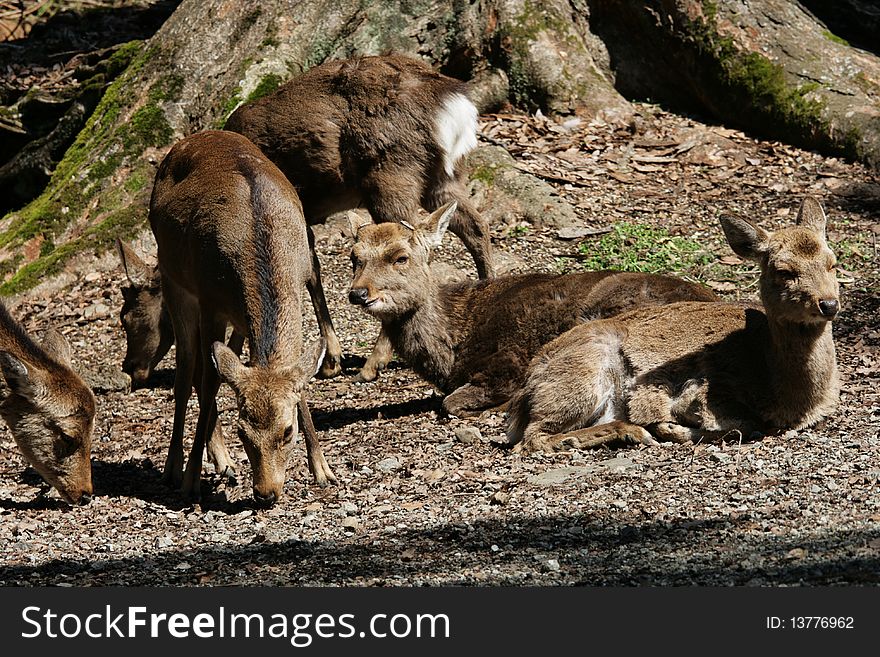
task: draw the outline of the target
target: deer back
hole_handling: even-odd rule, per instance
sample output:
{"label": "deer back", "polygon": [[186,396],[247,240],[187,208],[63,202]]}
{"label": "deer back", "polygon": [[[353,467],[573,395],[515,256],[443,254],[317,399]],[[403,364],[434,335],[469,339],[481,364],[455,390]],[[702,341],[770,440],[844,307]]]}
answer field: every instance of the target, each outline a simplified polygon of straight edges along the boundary
{"label": "deer back", "polygon": [[277,332],[290,333],[294,343],[287,346],[298,354],[301,348],[301,287],[312,273],[305,222],[297,194],[279,169],[242,135],[224,131],[205,131],[180,141],[169,153],[159,168],[151,200],[150,220],[158,246],[159,266],[162,274],[199,299],[199,304],[220,314],[251,340],[254,356],[267,355],[274,347]]}
{"label": "deer back", "polygon": [[[407,172],[407,179],[399,181],[401,185],[441,175],[452,177],[455,162],[476,144],[473,130],[461,132],[450,118],[464,112],[476,128],[476,111],[465,96],[465,83],[438,73],[419,60],[399,55],[388,55],[333,61],[314,67],[267,96],[239,107],[228,119],[225,127],[249,137],[287,176],[296,186],[310,221],[318,220],[333,212],[358,206],[363,198],[371,193],[371,174],[380,163],[385,170]],[[382,177],[383,185],[395,185],[393,177]]]}

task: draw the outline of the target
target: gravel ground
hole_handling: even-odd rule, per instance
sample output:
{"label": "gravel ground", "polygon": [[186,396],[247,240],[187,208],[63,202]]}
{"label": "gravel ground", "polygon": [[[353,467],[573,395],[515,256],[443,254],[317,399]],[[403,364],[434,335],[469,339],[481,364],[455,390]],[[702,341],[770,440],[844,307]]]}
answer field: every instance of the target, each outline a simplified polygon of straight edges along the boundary
{"label": "gravel ground", "polygon": [[[327,297],[347,358],[344,376],[311,382],[308,393],[325,454],[340,483],[323,491],[310,483],[303,446],[293,453],[285,498],[268,512],[252,507],[249,465],[231,431],[230,448],[240,467],[237,487],[205,474],[202,506],[189,506],[159,482],[172,420],[173,351],[160,366],[152,387],[129,393],[112,388],[125,348],[118,318],[122,277],[112,255],[79,260],[76,270],[16,301],[14,311],[35,334],[54,324],[72,341],[77,367],[108,391],[99,391],[93,456],[94,500],[87,507],[67,508],[24,463],[4,425],[0,432],[0,585],[672,585],[775,585],[875,583],[880,581],[880,384],[876,238],[880,228],[880,179],[864,168],[645,107],[630,127],[598,123],[560,126],[540,117],[506,115],[483,118],[484,138],[509,146],[519,166],[547,180],[573,205],[586,228],[601,228],[620,221],[647,223],[698,241],[712,256],[711,264],[683,272],[706,281],[727,298],[755,298],[755,269],[732,259],[716,220],[719,211],[737,211],[772,228],[791,220],[803,193],[819,195],[829,212],[829,238],[841,256],[844,313],[834,325],[844,389],[838,413],[817,428],[756,442],[686,445],[520,456],[501,448],[503,415],[488,413],[475,420],[441,419],[439,396],[400,362],[369,384],[353,379],[379,330],[374,321],[347,304],[349,239],[340,220],[317,231]],[[514,217],[493,229],[500,260],[507,271],[561,270],[579,267],[577,241],[559,239],[551,220],[541,226],[519,225]],[[469,257],[451,234],[436,257],[444,276],[475,276]],[[225,428],[235,423],[235,402],[224,386],[219,402]],[[317,335],[309,310],[307,335]]]}

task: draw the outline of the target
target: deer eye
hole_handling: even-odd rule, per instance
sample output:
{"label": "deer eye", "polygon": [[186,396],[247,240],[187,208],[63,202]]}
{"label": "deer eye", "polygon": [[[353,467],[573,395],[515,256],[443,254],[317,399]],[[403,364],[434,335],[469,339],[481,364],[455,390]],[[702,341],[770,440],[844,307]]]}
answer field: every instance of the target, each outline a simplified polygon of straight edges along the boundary
{"label": "deer eye", "polygon": [[780,279],[788,281],[795,280],[798,276],[797,272],[787,269],[777,269],[777,274]]}
{"label": "deer eye", "polygon": [[396,259],[395,264],[400,265],[404,265],[408,263],[409,259],[409,257],[405,255],[401,255]]}
{"label": "deer eye", "polygon": [[290,443],[293,437],[293,427],[294,426],[290,425],[285,428],[282,439],[282,443],[285,444]]}
{"label": "deer eye", "polygon": [[352,266],[353,269],[356,270],[358,265],[358,257],[353,254],[351,254],[350,258]]}
{"label": "deer eye", "polygon": [[59,458],[65,458],[74,454],[78,448],[78,441],[70,435],[62,432],[59,436],[56,446],[56,452]]}

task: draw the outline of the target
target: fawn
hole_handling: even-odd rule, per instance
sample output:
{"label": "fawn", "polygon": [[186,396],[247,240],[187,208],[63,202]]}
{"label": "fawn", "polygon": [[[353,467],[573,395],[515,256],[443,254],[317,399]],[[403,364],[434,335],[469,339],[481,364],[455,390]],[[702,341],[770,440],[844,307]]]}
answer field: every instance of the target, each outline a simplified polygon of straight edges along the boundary
{"label": "fawn", "polygon": [[807,196],[800,207],[795,224],[770,233],[744,218],[723,215],[720,221],[727,239],[736,254],[759,263],[761,305],[742,303],[699,304],[683,302],[655,308],[636,309],[615,317],[577,326],[546,345],[530,364],[525,383],[510,402],[508,438],[519,450],[532,451],[596,446],[614,441],[654,444],[659,440],[683,442],[719,438],[733,431],[746,438],[810,426],[833,411],[839,397],[839,381],[831,323],[841,308],[834,256],[825,239],[826,217],[818,200]]}
{"label": "fawn", "polygon": [[71,504],[88,503],[92,495],[90,452],[96,406],[93,392],[71,368],[69,343],[55,330],[48,331],[41,346],[35,343],[0,302],[0,367],[7,389],[0,404],[0,413],[9,427],[14,439],[28,463]]}

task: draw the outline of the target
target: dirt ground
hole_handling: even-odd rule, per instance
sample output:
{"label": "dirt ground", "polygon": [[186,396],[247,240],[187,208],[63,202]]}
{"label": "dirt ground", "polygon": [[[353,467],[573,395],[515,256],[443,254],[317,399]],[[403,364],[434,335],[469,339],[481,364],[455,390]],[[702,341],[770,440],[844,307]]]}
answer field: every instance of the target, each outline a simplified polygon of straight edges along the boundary
{"label": "dirt ground", "polygon": [[[86,507],[68,508],[54,492],[42,493],[39,477],[25,466],[5,425],[0,432],[0,585],[681,585],[741,585],[860,584],[880,582],[880,361],[880,327],[876,241],[880,227],[880,177],[864,168],[775,143],[753,141],[742,134],[644,106],[630,127],[593,123],[558,125],[541,117],[507,115],[482,118],[483,139],[507,145],[521,167],[549,181],[575,208],[585,228],[604,228],[623,221],[658,227],[699,244],[705,256],[697,268],[670,259],[670,268],[706,282],[726,298],[756,299],[756,269],[731,256],[716,219],[720,212],[736,211],[772,229],[791,221],[804,193],[821,198],[829,216],[829,239],[840,258],[843,311],[834,328],[844,388],[838,412],[817,428],[751,443],[681,445],[520,456],[501,448],[504,416],[490,413],[472,421],[440,418],[440,397],[400,362],[371,383],[356,383],[353,377],[377,334],[377,323],[347,303],[349,238],[341,221],[331,221],[317,233],[330,309],[347,357],[344,376],[311,382],[308,393],[325,454],[340,483],[323,491],[310,482],[302,445],[292,456],[285,498],[270,511],[252,507],[249,465],[232,431],[226,431],[238,469],[238,486],[229,486],[206,472],[201,507],[189,506],[159,481],[172,421],[173,352],[163,361],[150,389],[99,391],[93,455],[94,500]],[[111,389],[125,349],[119,321],[121,272],[112,254],[79,262],[77,270],[17,300],[13,312],[36,334],[54,324],[71,340],[78,368]],[[600,236],[563,241],[554,227],[520,224],[514,219],[494,225],[494,242],[505,271],[577,269]],[[470,259],[456,238],[448,234],[435,260],[442,276],[475,276]],[[224,386],[219,404],[225,428],[234,424],[235,402]],[[315,320],[307,306],[307,337],[316,336]]]}

